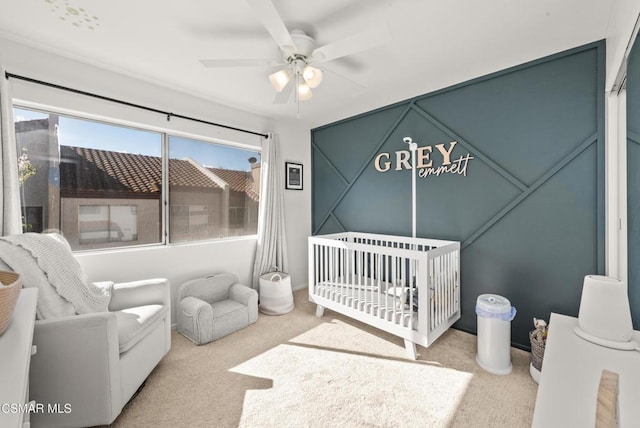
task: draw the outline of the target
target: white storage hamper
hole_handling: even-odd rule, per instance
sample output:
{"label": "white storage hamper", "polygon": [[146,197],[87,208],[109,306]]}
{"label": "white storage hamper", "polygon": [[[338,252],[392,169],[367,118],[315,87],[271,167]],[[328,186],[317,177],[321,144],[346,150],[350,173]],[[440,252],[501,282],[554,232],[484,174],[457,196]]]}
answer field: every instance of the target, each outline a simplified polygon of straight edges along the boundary
{"label": "white storage hamper", "polygon": [[294,306],[292,291],[291,280],[289,275],[282,272],[277,271],[264,274],[259,278],[259,311],[267,315],[278,315],[285,314],[293,310]]}
{"label": "white storage hamper", "polygon": [[512,367],[510,351],[511,333],[511,322],[516,314],[516,309],[512,307],[510,301],[504,297],[492,294],[483,294],[478,297],[476,304],[478,349],[476,360],[479,366],[491,373],[499,375],[505,375],[511,373]]}

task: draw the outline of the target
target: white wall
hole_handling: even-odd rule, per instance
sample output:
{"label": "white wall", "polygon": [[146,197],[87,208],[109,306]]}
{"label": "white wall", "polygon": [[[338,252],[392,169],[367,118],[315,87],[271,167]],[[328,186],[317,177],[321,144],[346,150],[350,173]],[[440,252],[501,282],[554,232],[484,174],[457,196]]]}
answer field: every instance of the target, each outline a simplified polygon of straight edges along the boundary
{"label": "white wall", "polygon": [[626,282],[628,259],[627,253],[626,162],[626,96],[624,92],[619,95],[616,85],[620,83],[617,79],[626,73],[626,61],[635,36],[635,26],[640,14],[640,3],[636,0],[619,0],[614,3],[610,14],[607,32],[606,82],[605,86],[606,98],[606,242],[606,274]]}
{"label": "white wall", "polygon": [[294,289],[299,289],[305,287],[308,281],[307,276],[308,269],[307,252],[307,239],[311,234],[311,153],[310,130],[308,126],[297,121],[293,120],[279,123],[274,130],[279,135],[282,154],[283,168],[286,161],[303,164],[303,190],[285,190],[285,216],[289,262],[289,269]]}
{"label": "white wall", "polygon": [[[243,129],[265,133],[273,128],[273,120],[231,108],[131,77],[61,56],[0,37],[0,63],[6,68],[7,72],[72,88],[157,109]],[[169,131],[175,134],[229,142],[236,142],[248,147],[260,145],[261,137],[253,135],[176,118],[168,121],[165,115],[105,101],[11,78],[14,100],[26,106],[44,106],[71,115],[80,113],[86,117],[99,119],[104,118],[126,125],[143,125],[150,130]]]}
{"label": "white wall", "polygon": [[[143,81],[24,45],[14,41],[0,38],[0,62],[9,72],[155,108],[232,126],[266,133],[274,129],[274,123],[270,119],[230,108]],[[255,237],[211,242],[78,253],[77,258],[92,281],[110,280],[120,282],[155,277],[165,277],[170,280],[174,295],[178,286],[186,280],[217,272],[230,272],[236,274],[242,282],[250,284],[256,243]],[[27,105],[41,105],[56,108],[64,107],[61,112],[69,114],[90,112],[95,118],[108,118],[124,124],[139,124],[188,136],[196,136],[212,140],[234,141],[248,147],[260,146],[260,137],[178,119],[169,121],[162,115],[106,102],[100,102],[91,98],[12,79],[13,97]],[[283,134],[283,147],[293,152],[283,157],[308,163],[304,156],[309,146],[308,139],[299,141],[297,133],[291,132],[284,126],[279,126],[277,131]],[[304,234],[304,224],[311,221],[307,202],[307,207],[291,216],[291,240],[293,248],[299,249],[300,236]],[[288,193],[286,204],[306,204],[302,199],[309,194],[307,185],[306,190],[297,195]],[[296,265],[292,272],[294,281],[304,281],[306,270],[306,266]],[[301,151],[296,148],[297,144],[307,147]],[[304,172],[307,180],[310,172],[307,167]],[[291,259],[298,262],[295,250]]]}
{"label": "white wall", "polygon": [[609,92],[612,88],[619,71],[626,59],[625,54],[634,30],[635,25],[640,13],[640,2],[636,0],[617,0],[613,5],[608,22],[606,39],[607,47],[606,70],[607,74],[606,79],[606,91]]}
{"label": "white wall", "polygon": [[[241,283],[251,284],[256,241],[253,237],[222,241],[139,248],[76,254],[77,259],[92,281],[110,280],[117,282],[124,282],[148,278],[159,277],[170,279],[172,295],[176,296],[177,288],[185,281],[214,273],[229,272],[237,275]],[[173,299],[172,318],[175,323],[175,298]]]}

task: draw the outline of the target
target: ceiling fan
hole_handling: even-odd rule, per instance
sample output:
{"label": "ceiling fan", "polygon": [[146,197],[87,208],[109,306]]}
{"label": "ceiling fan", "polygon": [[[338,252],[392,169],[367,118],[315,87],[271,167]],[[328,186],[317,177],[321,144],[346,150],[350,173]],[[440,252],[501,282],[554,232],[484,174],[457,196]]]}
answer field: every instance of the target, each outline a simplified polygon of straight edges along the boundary
{"label": "ceiling fan", "polygon": [[309,100],[313,95],[311,89],[318,87],[323,80],[323,71],[315,66],[340,58],[370,49],[376,46],[389,42],[391,38],[388,27],[385,25],[360,32],[341,40],[317,47],[314,39],[303,31],[295,29],[289,31],[282,20],[271,0],[246,0],[278,46],[282,55],[281,59],[201,59],[200,62],[206,67],[241,67],[278,65],[282,66],[279,70],[269,75],[269,80],[274,88],[279,94],[274,102],[279,103],[286,102],[295,88],[296,101]]}

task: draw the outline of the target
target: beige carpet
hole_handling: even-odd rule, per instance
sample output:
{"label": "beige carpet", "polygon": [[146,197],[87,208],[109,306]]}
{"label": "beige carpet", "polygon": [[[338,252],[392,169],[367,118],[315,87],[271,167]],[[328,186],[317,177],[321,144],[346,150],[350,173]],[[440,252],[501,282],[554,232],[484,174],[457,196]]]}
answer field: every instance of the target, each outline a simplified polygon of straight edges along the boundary
{"label": "beige carpet", "polygon": [[174,331],[172,349],[147,380],[146,386],[126,407],[113,426],[122,427],[464,427],[530,427],[537,388],[529,374],[529,353],[512,348],[513,374],[498,377],[484,371],[475,364],[476,337],[453,329],[448,331],[429,348],[418,347],[419,361],[408,360],[401,339],[329,311],[320,319],[314,316],[315,307],[308,302],[306,289],[295,293],[296,310],[281,316],[261,316],[256,324],[213,343],[198,347]]}

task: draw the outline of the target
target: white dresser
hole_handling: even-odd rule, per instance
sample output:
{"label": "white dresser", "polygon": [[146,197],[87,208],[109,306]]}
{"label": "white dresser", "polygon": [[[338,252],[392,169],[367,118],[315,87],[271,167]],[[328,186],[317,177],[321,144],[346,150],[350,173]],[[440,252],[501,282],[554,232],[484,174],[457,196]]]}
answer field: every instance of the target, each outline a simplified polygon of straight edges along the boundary
{"label": "white dresser", "polygon": [[[552,313],[550,319],[549,332],[537,396],[532,426],[541,428],[566,427],[594,427],[598,388],[603,368],[619,374],[619,428],[631,428],[640,427],[640,351],[620,351],[596,345],[578,337],[573,331],[578,322],[577,318]],[[633,339],[640,343],[640,332],[636,331]]]}
{"label": "white dresser", "polygon": [[36,352],[32,347],[33,331],[34,327],[37,295],[37,289],[33,288],[22,289],[18,298],[11,323],[0,339],[0,427],[6,428],[21,427],[29,427],[29,415],[27,411],[30,358]]}

